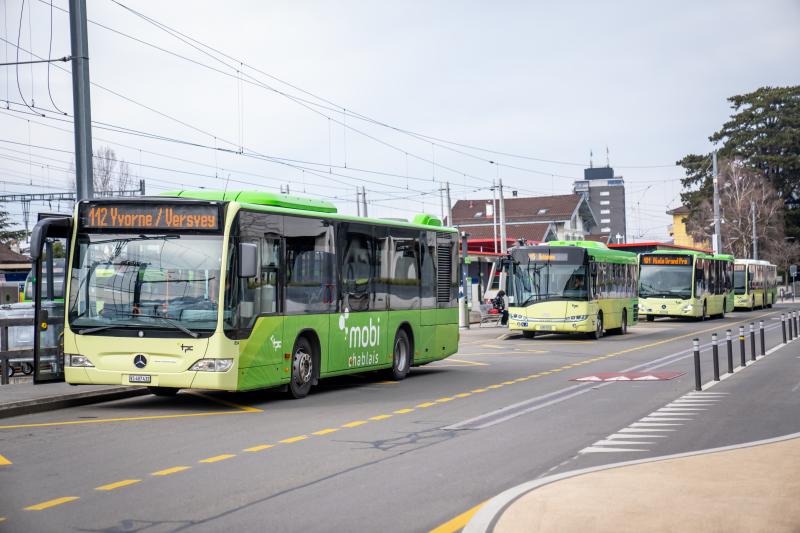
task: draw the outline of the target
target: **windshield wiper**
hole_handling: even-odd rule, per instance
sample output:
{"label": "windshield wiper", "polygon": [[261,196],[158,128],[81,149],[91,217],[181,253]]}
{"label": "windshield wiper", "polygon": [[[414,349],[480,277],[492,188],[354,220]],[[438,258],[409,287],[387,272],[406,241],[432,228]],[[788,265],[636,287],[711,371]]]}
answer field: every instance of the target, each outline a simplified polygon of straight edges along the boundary
{"label": "windshield wiper", "polygon": [[98,326],[79,330],[77,333],[80,335],[90,334],[96,332],[113,328],[119,328],[130,327],[125,325],[104,325],[102,326]]}
{"label": "windshield wiper", "polygon": [[199,333],[195,332],[173,320],[163,316],[154,314],[147,314],[121,313],[123,314],[132,317],[152,318],[159,319],[165,322],[171,326],[181,331],[194,338],[199,338]]}

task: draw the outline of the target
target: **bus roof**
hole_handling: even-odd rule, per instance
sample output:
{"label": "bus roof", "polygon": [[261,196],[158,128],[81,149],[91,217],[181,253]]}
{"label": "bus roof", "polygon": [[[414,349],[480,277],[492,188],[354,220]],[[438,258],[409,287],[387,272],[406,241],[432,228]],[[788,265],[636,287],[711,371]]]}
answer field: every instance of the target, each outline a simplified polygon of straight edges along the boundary
{"label": "bus roof", "polygon": [[538,246],[557,247],[577,247],[585,249],[590,256],[594,259],[606,262],[611,262],[627,264],[629,263],[634,264],[638,262],[637,254],[625,251],[609,249],[604,243],[593,241],[560,241],[551,241],[542,243]]}
{"label": "bus roof", "polygon": [[168,197],[226,202],[237,202],[246,208],[277,213],[319,217],[330,219],[357,222],[364,222],[383,225],[442,231],[447,232],[456,232],[456,228],[444,227],[441,220],[432,215],[423,213],[415,215],[412,221],[362,217],[339,214],[335,205],[326,201],[296,196],[257,191],[173,191],[161,193],[160,197]]}
{"label": "bus roof", "polygon": [[736,259],[734,264],[755,265],[770,265],[774,266],[769,262],[764,260],[746,259]]}

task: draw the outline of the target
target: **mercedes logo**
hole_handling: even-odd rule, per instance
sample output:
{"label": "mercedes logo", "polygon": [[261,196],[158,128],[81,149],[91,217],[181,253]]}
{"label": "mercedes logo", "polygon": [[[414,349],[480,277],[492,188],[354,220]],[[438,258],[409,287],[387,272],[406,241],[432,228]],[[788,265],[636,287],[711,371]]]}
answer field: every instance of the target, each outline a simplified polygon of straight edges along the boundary
{"label": "mercedes logo", "polygon": [[146,367],[147,363],[147,358],[142,354],[137,354],[134,358],[133,362],[136,367],[140,369]]}

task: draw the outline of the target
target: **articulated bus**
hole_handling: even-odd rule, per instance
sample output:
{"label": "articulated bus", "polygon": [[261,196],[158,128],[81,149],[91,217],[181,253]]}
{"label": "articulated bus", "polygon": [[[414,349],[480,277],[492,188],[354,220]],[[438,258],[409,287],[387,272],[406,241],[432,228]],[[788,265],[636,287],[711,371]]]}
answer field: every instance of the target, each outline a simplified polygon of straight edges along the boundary
{"label": "articulated bus", "polygon": [[[405,378],[410,367],[442,359],[458,351],[458,233],[430,215],[417,215],[412,222],[343,216],[328,202],[260,192],[204,192],[174,192],[161,197],[80,201],[73,216],[40,220],[32,235],[32,254],[36,262],[38,287],[49,243],[60,239],[70,251],[66,275],[67,299],[61,310],[63,333],[60,347],[46,346],[44,328],[59,321],[52,301],[46,310],[36,298],[37,327],[35,377],[37,381],[64,379],[71,384],[115,384],[146,386],[157,395],[170,395],[185,387],[237,391],[283,386],[295,398],[303,397],[321,377],[384,369],[396,380]],[[40,364],[54,348],[63,353],[63,365]]]}
{"label": "articulated bus", "polygon": [[691,250],[670,250],[641,254],[639,281],[640,313],[646,316],[646,321],[652,321],[657,317],[689,317],[703,320],[711,316],[725,317],[725,313],[733,310],[733,257],[729,255],[713,255]]}
{"label": "articulated bus", "polygon": [[734,269],[734,280],[735,308],[751,310],[758,308],[771,307],[776,302],[777,294],[777,267],[766,260],[736,259]]}
{"label": "articulated bus", "polygon": [[545,244],[513,248],[509,253],[509,288],[515,300],[509,309],[509,330],[522,332],[525,337],[533,338],[538,333],[585,333],[598,340],[606,332],[626,334],[628,326],[638,323],[637,286],[637,255],[628,252],[611,250],[601,243],[589,241],[552,241]]}

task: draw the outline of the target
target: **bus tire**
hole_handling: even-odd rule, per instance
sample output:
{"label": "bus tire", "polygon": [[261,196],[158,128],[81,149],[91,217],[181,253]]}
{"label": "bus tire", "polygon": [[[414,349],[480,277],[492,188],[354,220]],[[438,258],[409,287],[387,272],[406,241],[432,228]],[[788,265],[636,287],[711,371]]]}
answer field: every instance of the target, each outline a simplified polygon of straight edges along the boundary
{"label": "bus tire", "polygon": [[621,326],[619,329],[619,334],[623,335],[627,334],[628,324],[627,313],[627,309],[623,309]]}
{"label": "bus tire", "polygon": [[161,397],[170,397],[174,396],[178,393],[179,389],[177,388],[152,386],[147,388],[153,395]]}
{"label": "bus tire", "polygon": [[290,397],[294,399],[301,399],[308,395],[314,380],[314,351],[311,343],[306,336],[299,336],[295,342],[292,352],[292,357],[291,376],[287,391]]}
{"label": "bus tire", "polygon": [[602,312],[599,312],[596,319],[596,326],[595,331],[589,334],[590,339],[598,340],[602,337],[604,332],[603,325],[603,316]]}
{"label": "bus tire", "polygon": [[532,339],[535,338],[536,334],[536,332],[535,331],[523,330],[522,333],[523,337],[528,339]]}
{"label": "bus tire", "polygon": [[653,315],[645,315],[646,317],[646,321],[649,322],[654,322],[655,320],[655,316]]}
{"label": "bus tire", "polygon": [[411,361],[411,350],[408,335],[404,329],[400,328],[396,333],[393,345],[393,361],[391,371],[391,378],[397,381],[403,380],[409,373]]}

